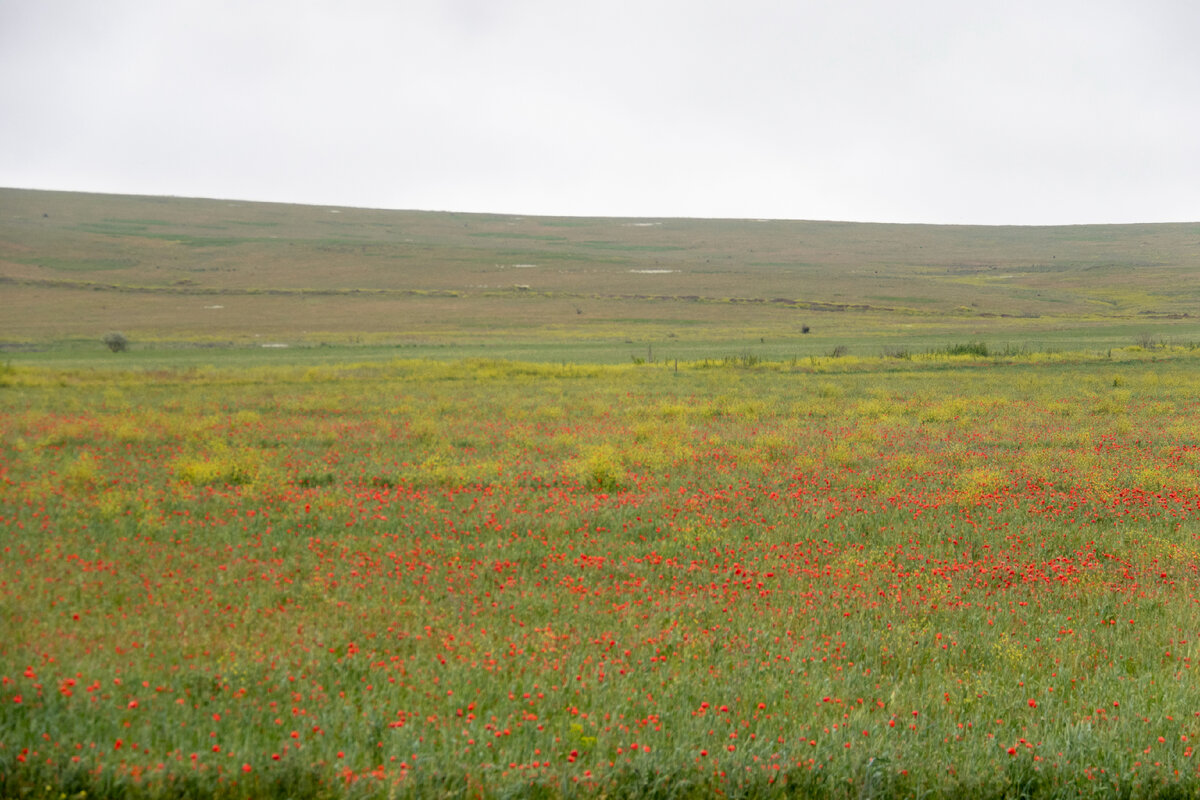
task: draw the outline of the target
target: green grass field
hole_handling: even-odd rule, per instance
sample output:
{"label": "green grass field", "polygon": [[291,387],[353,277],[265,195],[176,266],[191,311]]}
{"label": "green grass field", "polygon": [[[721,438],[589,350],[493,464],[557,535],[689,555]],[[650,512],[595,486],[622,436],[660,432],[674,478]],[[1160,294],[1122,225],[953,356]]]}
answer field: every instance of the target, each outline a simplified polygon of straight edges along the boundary
{"label": "green grass field", "polygon": [[[0,798],[711,797],[947,798],[1190,797],[1200,792],[1200,685],[1195,676],[1200,618],[1200,347],[1187,296],[1200,225],[1003,229],[725,221],[524,219],[1,191],[0,444]],[[109,353],[101,338],[116,329],[130,337],[129,352]]]}

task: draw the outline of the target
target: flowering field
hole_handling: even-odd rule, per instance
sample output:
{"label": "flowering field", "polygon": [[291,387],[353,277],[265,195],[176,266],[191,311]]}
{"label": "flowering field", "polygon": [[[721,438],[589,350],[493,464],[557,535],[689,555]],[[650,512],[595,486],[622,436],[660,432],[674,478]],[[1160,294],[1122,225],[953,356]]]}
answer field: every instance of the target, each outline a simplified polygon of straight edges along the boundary
{"label": "flowering field", "polygon": [[961,357],[792,363],[606,367],[474,362],[157,371],[7,369],[0,377],[0,797],[526,796],[697,797],[713,796],[950,797],[969,789],[981,796],[1155,796],[1200,789],[1200,685],[1194,670],[1200,626],[1200,358],[1187,351],[1130,352],[1094,357],[1009,360]]}

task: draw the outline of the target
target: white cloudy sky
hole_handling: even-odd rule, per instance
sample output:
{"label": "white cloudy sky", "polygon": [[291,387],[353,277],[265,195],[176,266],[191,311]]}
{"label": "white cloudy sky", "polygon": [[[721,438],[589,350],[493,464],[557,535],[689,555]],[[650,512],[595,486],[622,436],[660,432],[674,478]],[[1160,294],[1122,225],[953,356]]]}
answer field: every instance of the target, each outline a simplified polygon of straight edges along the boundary
{"label": "white cloudy sky", "polygon": [[0,186],[386,207],[574,215],[737,217],[1022,224],[1200,220],[1200,2],[1180,0],[591,0],[0,0]]}

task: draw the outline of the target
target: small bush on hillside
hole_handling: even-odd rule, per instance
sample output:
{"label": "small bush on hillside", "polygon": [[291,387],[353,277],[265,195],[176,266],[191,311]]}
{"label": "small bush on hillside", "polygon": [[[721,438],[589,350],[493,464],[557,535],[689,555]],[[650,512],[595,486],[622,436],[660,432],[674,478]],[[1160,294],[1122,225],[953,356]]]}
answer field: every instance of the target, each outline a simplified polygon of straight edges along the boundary
{"label": "small bush on hillside", "polygon": [[1136,344],[1145,350],[1154,350],[1164,345],[1164,343],[1149,332],[1141,332],[1136,339]]}
{"label": "small bush on hillside", "polygon": [[103,337],[104,344],[114,353],[125,352],[128,347],[128,340],[124,335],[118,332],[110,332]]}
{"label": "small bush on hillside", "polygon": [[931,351],[936,354],[951,356],[972,356],[987,357],[989,354],[989,350],[985,342],[968,342],[966,343],[958,343]]}

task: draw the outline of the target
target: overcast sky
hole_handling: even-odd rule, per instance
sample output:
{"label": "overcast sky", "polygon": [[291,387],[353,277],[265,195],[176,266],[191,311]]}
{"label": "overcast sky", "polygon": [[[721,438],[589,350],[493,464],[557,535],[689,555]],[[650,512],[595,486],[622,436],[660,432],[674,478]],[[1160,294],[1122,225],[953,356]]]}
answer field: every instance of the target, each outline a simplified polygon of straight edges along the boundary
{"label": "overcast sky", "polygon": [[591,0],[0,0],[0,186],[206,197],[392,208],[565,215],[733,217],[948,223],[1045,224],[1200,220],[1200,3],[1195,0],[826,0]]}

